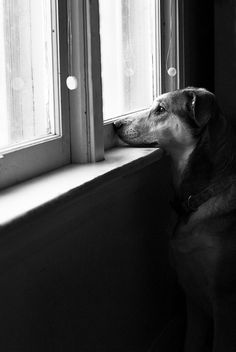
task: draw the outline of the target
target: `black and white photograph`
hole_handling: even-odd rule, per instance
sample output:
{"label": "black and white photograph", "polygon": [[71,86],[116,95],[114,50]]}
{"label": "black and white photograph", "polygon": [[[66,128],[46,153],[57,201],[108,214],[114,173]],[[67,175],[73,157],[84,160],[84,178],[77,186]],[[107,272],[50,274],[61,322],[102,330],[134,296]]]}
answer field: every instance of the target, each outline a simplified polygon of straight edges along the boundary
{"label": "black and white photograph", "polygon": [[236,352],[236,0],[0,0],[0,352]]}

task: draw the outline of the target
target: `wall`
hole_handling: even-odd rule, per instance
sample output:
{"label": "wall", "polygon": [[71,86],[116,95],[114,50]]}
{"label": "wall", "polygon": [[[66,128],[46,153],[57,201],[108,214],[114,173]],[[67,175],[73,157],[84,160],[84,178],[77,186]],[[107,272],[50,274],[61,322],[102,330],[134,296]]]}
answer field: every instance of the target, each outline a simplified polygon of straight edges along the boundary
{"label": "wall", "polygon": [[236,93],[236,2],[233,0],[215,0],[215,91],[220,105],[222,109],[233,121],[235,120],[236,106],[235,91]]}
{"label": "wall", "polygon": [[[168,263],[168,238],[165,228],[170,223],[169,192],[169,167],[163,160],[140,171],[130,171],[127,175],[108,182],[92,191],[81,193],[74,192],[56,203],[44,208],[1,231],[0,245],[0,349],[5,352],[12,351],[48,351],[113,352],[117,351],[132,352],[146,351],[153,339],[159,335],[176,312],[178,291],[175,276]],[[167,351],[164,340],[163,349],[158,351]]]}
{"label": "wall", "polygon": [[186,86],[190,86],[203,87],[213,92],[215,88],[214,85],[214,0],[183,0],[184,8],[184,49]]}
{"label": "wall", "polygon": [[186,85],[191,86],[204,87],[215,93],[220,106],[224,113],[235,123],[236,99],[235,100],[236,82],[236,0],[211,0],[207,1],[203,0],[184,0],[184,14],[185,63]]}

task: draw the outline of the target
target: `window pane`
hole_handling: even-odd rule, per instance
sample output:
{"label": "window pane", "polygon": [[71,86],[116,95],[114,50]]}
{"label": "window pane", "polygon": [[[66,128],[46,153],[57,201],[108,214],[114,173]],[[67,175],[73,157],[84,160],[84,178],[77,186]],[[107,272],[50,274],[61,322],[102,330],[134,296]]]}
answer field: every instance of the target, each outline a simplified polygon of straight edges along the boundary
{"label": "window pane", "polygon": [[1,108],[0,131],[0,149],[13,147],[20,143],[32,141],[43,137],[55,135],[56,131],[56,124],[54,118],[55,113],[54,105],[53,50],[53,41],[52,37],[54,32],[51,8],[53,1],[47,0],[0,0],[0,74],[1,78],[0,87],[0,102]]}
{"label": "window pane", "polygon": [[156,84],[155,67],[155,40],[157,27],[155,21],[155,0],[99,0],[100,10],[101,59],[102,63],[103,104],[104,120],[149,107],[152,102],[155,95]]}

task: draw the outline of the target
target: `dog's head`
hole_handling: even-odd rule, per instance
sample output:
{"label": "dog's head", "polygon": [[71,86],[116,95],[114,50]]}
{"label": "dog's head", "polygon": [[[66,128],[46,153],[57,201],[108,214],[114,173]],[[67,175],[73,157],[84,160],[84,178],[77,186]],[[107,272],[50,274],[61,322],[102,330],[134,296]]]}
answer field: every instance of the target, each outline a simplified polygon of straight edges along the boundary
{"label": "dog's head", "polygon": [[147,145],[158,145],[169,151],[174,148],[182,146],[186,146],[190,145],[196,141],[210,120],[214,119],[218,108],[216,102],[214,95],[205,89],[189,87],[187,88],[164,94],[155,99],[151,108],[147,113],[140,117],[132,119],[126,119],[120,120],[115,123],[115,128],[119,137],[125,142],[130,145],[136,146]]}

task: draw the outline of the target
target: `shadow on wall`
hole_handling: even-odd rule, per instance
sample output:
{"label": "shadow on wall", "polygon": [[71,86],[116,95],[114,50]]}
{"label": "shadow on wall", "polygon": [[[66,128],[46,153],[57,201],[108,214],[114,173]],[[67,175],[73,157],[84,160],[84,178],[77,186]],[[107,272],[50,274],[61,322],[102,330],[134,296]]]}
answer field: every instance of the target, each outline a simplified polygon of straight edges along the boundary
{"label": "shadow on wall", "polygon": [[[173,335],[177,326],[171,322],[174,316],[184,313],[181,293],[176,284],[176,279],[168,259],[168,237],[165,229],[170,221],[170,209],[169,168],[164,159],[141,170],[128,173],[79,196],[76,191],[56,203],[42,209],[28,218],[20,221],[1,232],[0,241],[0,312],[0,351],[50,352],[54,351],[107,352],[146,352],[154,340],[159,352],[173,351],[177,347]],[[169,342],[176,347],[169,348]]]}
{"label": "shadow on wall", "polygon": [[184,0],[184,42],[185,76],[186,86],[190,86],[203,87],[213,92],[214,92],[214,0],[204,1],[206,0]]}
{"label": "shadow on wall", "polygon": [[226,115],[231,118],[235,126],[236,104],[235,94],[236,88],[236,43],[236,2],[233,0],[215,0],[215,91],[219,104]]}

